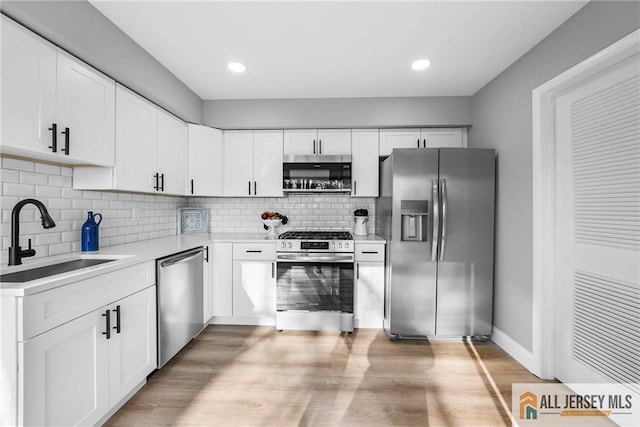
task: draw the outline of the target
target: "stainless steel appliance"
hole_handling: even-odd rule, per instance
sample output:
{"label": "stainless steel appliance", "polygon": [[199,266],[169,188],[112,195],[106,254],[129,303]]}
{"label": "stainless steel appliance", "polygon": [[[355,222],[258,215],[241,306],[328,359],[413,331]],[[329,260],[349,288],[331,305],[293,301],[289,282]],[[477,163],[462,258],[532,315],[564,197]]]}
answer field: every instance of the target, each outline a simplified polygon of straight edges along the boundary
{"label": "stainless steel appliance", "polygon": [[290,193],[351,193],[351,155],[289,155],[284,157],[283,170],[283,191]]}
{"label": "stainless steel appliance", "polygon": [[277,303],[276,328],[280,330],[288,329],[299,330],[322,330],[353,331],[354,242],[351,233],[330,231],[289,231],[280,235],[277,244]]}
{"label": "stainless steel appliance", "polygon": [[197,248],[157,260],[157,320],[158,352],[158,369],[163,366],[203,329],[203,248]]}
{"label": "stainless steel appliance", "polygon": [[437,149],[394,149],[391,155],[381,163],[381,196],[376,201],[376,233],[387,240],[384,329],[391,339],[437,336],[489,336],[492,332],[495,164],[495,151],[490,149],[465,149],[447,148]]}

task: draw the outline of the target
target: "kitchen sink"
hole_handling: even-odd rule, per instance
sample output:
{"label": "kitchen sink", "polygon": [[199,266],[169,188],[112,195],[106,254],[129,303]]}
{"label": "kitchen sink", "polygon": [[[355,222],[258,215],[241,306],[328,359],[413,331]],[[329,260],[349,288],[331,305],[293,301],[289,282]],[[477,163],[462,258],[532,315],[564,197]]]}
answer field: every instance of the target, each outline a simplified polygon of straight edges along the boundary
{"label": "kitchen sink", "polygon": [[6,274],[0,275],[0,282],[26,282],[76,270],[118,260],[113,258],[108,259],[90,258],[81,258],[49,265]]}

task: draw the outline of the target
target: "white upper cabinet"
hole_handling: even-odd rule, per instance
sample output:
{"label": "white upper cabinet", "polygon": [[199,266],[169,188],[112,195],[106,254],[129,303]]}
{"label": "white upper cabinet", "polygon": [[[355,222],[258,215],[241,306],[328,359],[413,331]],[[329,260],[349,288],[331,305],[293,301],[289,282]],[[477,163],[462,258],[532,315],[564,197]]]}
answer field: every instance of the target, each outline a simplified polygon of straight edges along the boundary
{"label": "white upper cabinet", "polygon": [[[149,192],[154,191],[157,186],[157,180],[155,175],[157,132],[158,114],[155,106],[127,89],[118,85],[117,90],[116,123],[116,165],[113,173],[114,181],[114,189]],[[77,168],[74,172],[74,186],[76,171],[83,171]]]}
{"label": "white upper cabinet", "polygon": [[85,164],[107,166],[114,166],[115,82],[89,66],[74,58],[2,15],[2,152],[37,159],[69,164]]}
{"label": "white upper cabinet", "polygon": [[283,132],[276,129],[276,131],[228,131],[224,133],[224,196],[267,197],[282,197]]}
{"label": "white upper cabinet", "polygon": [[394,148],[418,148],[421,146],[420,141],[420,129],[380,129],[379,156],[388,156]]}
{"label": "white upper cabinet", "polygon": [[263,197],[283,197],[282,187],[283,177],[283,132],[280,130],[266,130],[262,131],[254,131],[254,196]]}
{"label": "white upper cabinet", "polygon": [[224,134],[224,177],[223,184],[225,196],[253,196],[253,162],[254,158],[253,145],[253,131],[226,131]]}
{"label": "white upper cabinet", "polygon": [[156,164],[155,173],[159,174],[158,179],[159,181],[160,191],[167,194],[182,195],[186,194],[187,168],[187,125],[181,120],[163,110],[158,109],[157,129]]}
{"label": "white upper cabinet", "polygon": [[57,112],[58,130],[63,137],[57,147],[64,149],[65,154],[78,163],[85,163],[104,166],[113,166],[115,157],[115,82],[93,69],[58,49],[57,62]]}
{"label": "white upper cabinet", "polygon": [[117,84],[116,93],[116,160],[114,168],[87,167],[74,168],[73,187],[77,189],[113,190],[180,195],[186,195],[187,139],[187,128],[186,124],[133,92]]}
{"label": "white upper cabinet", "polygon": [[454,148],[467,147],[467,128],[444,128],[442,129],[430,128],[421,129],[422,148]]}
{"label": "white upper cabinet", "polygon": [[284,130],[284,155],[347,155],[351,154],[351,129],[314,129],[310,130]]}
{"label": "white upper cabinet", "polygon": [[378,197],[379,193],[378,187],[379,175],[379,133],[378,129],[353,129],[352,134],[352,197]]}
{"label": "white upper cabinet", "polygon": [[284,130],[284,147],[283,149],[284,155],[308,155],[317,154],[317,130],[313,129],[314,130]]}
{"label": "white upper cabinet", "polygon": [[198,196],[223,196],[223,134],[220,130],[204,126],[188,124],[188,146],[187,150],[188,154],[187,171],[188,175],[187,184],[187,194]]}
{"label": "white upper cabinet", "polygon": [[467,132],[466,128],[425,128],[421,129],[380,129],[380,156],[388,156],[394,148],[433,148],[456,147],[467,147]]}
{"label": "white upper cabinet", "polygon": [[56,80],[56,50],[53,46],[2,15],[1,68],[2,90],[2,149],[22,149],[29,152],[51,154],[52,136],[51,126],[55,122]]}

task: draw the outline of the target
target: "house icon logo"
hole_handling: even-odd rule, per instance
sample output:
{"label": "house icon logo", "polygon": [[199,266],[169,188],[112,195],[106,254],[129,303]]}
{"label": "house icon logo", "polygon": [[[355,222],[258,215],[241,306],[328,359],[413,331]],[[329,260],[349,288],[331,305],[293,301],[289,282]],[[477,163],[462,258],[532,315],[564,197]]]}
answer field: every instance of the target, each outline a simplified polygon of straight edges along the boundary
{"label": "house icon logo", "polygon": [[537,412],[538,414],[537,405],[538,400],[537,395],[528,391],[521,394],[519,402],[519,418],[522,419],[533,420],[537,419]]}

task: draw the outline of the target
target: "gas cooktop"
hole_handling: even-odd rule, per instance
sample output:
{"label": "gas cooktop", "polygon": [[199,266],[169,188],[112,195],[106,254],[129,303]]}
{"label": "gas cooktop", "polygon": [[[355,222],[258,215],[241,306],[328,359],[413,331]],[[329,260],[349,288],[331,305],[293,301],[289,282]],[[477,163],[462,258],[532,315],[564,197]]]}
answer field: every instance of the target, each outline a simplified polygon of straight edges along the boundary
{"label": "gas cooktop", "polygon": [[278,237],[279,239],[296,240],[353,240],[353,237],[351,233],[346,231],[320,231],[289,231],[285,232]]}

